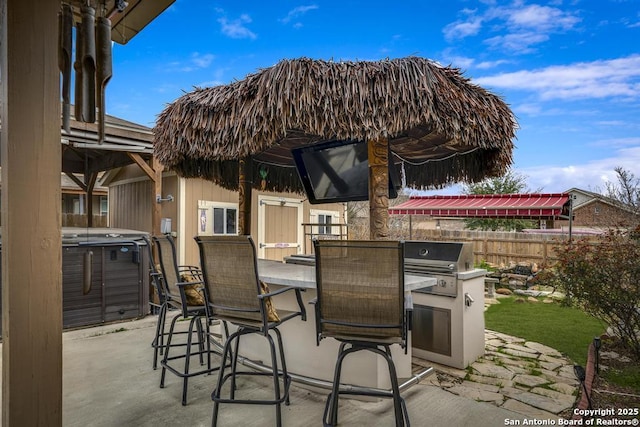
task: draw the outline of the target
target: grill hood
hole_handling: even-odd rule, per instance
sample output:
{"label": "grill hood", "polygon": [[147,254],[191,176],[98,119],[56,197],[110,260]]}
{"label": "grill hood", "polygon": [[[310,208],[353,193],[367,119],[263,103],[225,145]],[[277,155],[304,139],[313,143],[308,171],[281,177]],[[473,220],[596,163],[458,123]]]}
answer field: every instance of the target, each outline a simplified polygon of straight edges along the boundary
{"label": "grill hood", "polygon": [[451,242],[421,241],[405,241],[405,271],[414,271],[440,273],[456,273],[470,270],[474,268],[473,259],[473,243]]}

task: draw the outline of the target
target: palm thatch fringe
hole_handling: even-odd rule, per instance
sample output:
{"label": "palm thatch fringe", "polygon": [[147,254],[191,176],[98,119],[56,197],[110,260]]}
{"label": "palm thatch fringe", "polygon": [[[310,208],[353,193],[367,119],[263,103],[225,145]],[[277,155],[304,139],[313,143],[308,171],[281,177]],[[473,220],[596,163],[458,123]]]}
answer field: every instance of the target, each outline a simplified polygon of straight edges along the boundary
{"label": "palm thatch fringe", "polygon": [[[495,150],[458,156],[421,165],[412,165],[408,163],[397,164],[396,167],[402,171],[403,181],[407,187],[417,189],[430,189],[441,188],[459,181],[476,182],[493,175],[487,173],[487,166],[500,161],[501,152]],[[238,160],[214,160],[192,159],[188,162],[179,163],[175,168],[177,174],[186,178],[201,178],[209,180],[226,189],[237,192],[239,184]],[[252,188],[262,190],[277,192],[287,192],[304,194],[304,189],[296,169],[292,167],[281,167],[269,165],[254,161],[252,165],[252,173],[253,179]],[[266,176],[263,181],[260,177],[266,170]],[[461,176],[459,171],[464,171],[465,175]]]}
{"label": "palm thatch fringe", "polygon": [[[209,180],[226,189],[233,191],[237,191],[239,186],[239,165],[237,160],[213,160],[193,159],[188,162],[181,163],[176,166],[175,171],[179,175],[186,178],[201,178]],[[270,165],[265,165],[254,161],[252,165],[252,173],[253,179],[252,188],[276,192],[287,192],[303,194],[304,190],[298,174],[295,168],[291,167],[281,167]],[[265,170],[267,174],[264,181],[260,178],[260,173]]]}

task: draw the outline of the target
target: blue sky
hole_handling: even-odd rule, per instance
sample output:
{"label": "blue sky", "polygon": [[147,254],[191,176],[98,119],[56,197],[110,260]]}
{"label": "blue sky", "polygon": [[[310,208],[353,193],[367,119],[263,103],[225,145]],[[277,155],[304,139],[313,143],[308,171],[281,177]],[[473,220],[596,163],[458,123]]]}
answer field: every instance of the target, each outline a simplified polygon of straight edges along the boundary
{"label": "blue sky", "polygon": [[[328,60],[376,60],[416,55],[459,68],[474,82],[501,96],[511,107],[519,121],[513,170],[525,176],[530,190],[558,192],[574,187],[595,191],[603,189],[607,180],[615,181],[614,168],[620,166],[640,177],[640,0],[504,1],[437,0],[395,1],[243,1],[176,0],[174,4],[126,45],[114,45],[113,76],[107,88],[107,113],[148,126],[154,126],[156,117],[168,103],[194,88],[228,83],[287,58],[305,57]],[[454,186],[443,193],[454,194],[460,190]]]}

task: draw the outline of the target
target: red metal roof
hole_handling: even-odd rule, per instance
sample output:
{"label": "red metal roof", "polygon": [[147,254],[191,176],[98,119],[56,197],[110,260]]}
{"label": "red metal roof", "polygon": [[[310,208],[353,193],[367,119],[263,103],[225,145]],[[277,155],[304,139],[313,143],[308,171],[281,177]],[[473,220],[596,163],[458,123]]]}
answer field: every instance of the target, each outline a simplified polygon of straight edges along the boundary
{"label": "red metal roof", "polygon": [[503,218],[542,219],[550,219],[557,218],[561,215],[568,215],[569,193],[531,193],[528,194],[463,195],[451,196],[413,196],[407,201],[388,209],[390,214],[412,214],[445,217]]}

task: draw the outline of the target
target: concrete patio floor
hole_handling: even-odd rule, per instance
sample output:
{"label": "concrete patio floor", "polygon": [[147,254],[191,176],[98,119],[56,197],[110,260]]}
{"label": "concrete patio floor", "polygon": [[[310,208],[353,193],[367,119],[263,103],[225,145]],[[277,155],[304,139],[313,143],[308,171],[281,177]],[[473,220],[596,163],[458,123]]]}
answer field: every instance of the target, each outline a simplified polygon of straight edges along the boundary
{"label": "concrete patio floor", "polygon": [[[150,345],[154,335],[156,316],[149,316],[144,319],[67,332],[63,334],[64,355],[63,378],[63,425],[68,426],[206,426],[211,425],[212,407],[210,396],[218,374],[196,376],[189,381],[187,407],[180,404],[182,384],[179,378],[168,372],[164,389],[159,388],[160,370],[152,370],[153,351]],[[411,422],[415,426],[503,426],[510,420],[524,420],[523,415],[485,403],[454,395],[424,381],[408,388],[403,394],[406,401]],[[283,426],[309,426],[322,425],[322,417],[327,391],[312,391],[294,383],[291,388],[291,406],[283,406]],[[345,426],[375,426],[394,425],[393,409],[389,399],[374,402],[344,399],[340,402],[339,423]],[[243,405],[221,405],[219,426],[275,426],[275,409],[271,406]],[[245,379],[238,386],[246,393],[260,393],[260,379]]]}

